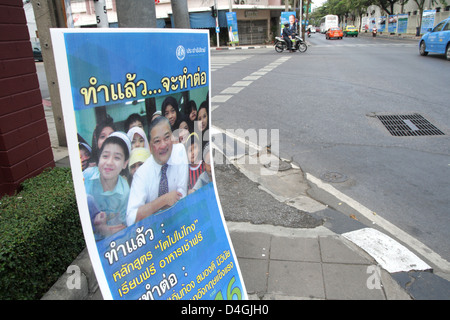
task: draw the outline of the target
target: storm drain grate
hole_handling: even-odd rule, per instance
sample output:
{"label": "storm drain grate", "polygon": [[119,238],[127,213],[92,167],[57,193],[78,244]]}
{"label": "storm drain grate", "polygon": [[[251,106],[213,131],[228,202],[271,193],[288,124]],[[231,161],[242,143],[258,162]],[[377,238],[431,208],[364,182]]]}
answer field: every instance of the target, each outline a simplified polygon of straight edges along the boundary
{"label": "storm drain grate", "polygon": [[427,120],[423,116],[419,114],[412,114],[408,115],[377,115],[377,117],[387,129],[391,135],[396,136],[426,136],[441,135],[445,135],[442,131],[437,128]]}

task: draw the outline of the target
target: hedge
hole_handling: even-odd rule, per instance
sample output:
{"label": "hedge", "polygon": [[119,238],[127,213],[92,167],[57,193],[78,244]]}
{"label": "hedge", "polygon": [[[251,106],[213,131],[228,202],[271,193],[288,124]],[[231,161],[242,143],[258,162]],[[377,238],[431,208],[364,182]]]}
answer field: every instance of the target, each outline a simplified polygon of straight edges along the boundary
{"label": "hedge", "polygon": [[85,244],[78,212],[70,168],[54,168],[46,170],[36,177],[26,180],[21,186],[21,191],[13,196],[4,196],[0,201],[0,299],[4,300],[33,299],[40,299],[65,271],[71,263],[83,249]]}

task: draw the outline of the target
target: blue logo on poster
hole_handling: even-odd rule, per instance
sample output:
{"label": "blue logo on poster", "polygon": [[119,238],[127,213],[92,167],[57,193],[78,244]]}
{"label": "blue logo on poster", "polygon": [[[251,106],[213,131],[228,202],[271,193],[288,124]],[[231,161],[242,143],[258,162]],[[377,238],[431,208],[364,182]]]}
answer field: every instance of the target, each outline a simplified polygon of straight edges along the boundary
{"label": "blue logo on poster", "polygon": [[184,60],[186,53],[185,48],[181,45],[179,45],[176,50],[176,55],[179,61],[180,61]]}

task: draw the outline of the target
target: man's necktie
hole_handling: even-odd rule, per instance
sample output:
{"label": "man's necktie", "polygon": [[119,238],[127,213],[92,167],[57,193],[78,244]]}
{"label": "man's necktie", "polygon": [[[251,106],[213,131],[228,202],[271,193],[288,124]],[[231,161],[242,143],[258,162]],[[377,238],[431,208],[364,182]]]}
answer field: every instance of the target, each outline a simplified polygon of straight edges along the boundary
{"label": "man's necktie", "polygon": [[159,197],[167,193],[168,193],[168,181],[166,173],[167,172],[168,164],[164,164],[161,168],[161,176],[160,180],[158,197]]}

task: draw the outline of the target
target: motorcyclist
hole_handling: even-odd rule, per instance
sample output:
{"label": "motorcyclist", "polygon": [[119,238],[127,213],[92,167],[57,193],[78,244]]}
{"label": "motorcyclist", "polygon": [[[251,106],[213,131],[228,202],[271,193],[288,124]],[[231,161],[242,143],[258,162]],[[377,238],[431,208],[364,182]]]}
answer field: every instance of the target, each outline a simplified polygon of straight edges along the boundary
{"label": "motorcyclist", "polygon": [[292,52],[292,39],[294,39],[297,34],[297,25],[295,20],[295,16],[293,14],[289,16],[289,24],[286,24],[283,29],[283,38],[287,44],[288,50]]}

